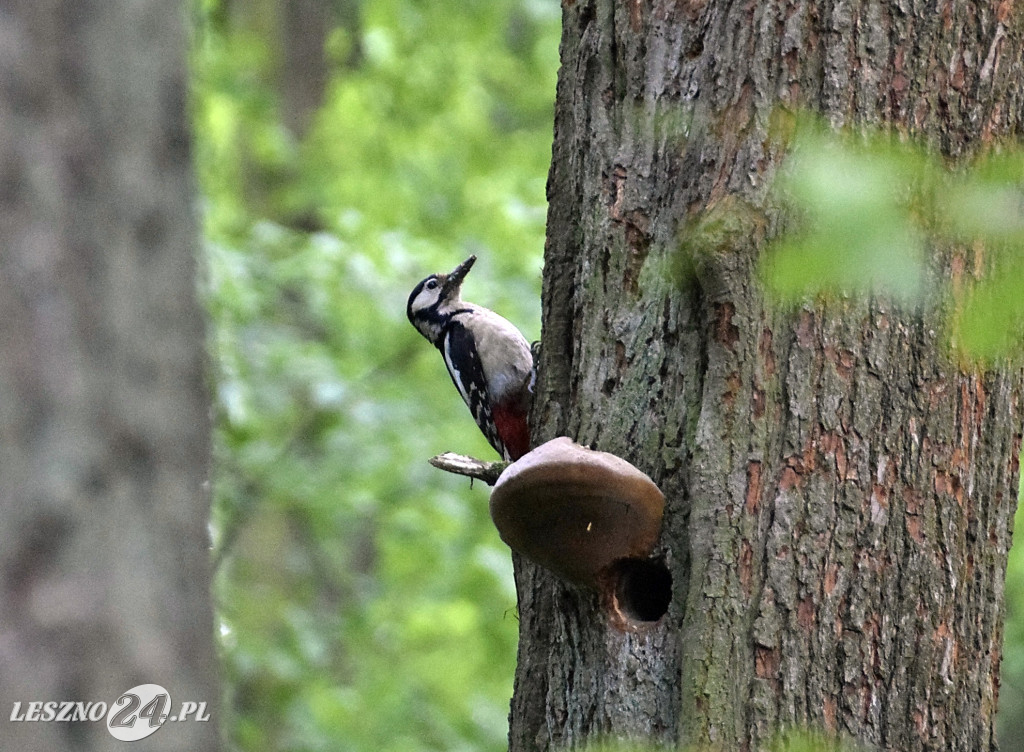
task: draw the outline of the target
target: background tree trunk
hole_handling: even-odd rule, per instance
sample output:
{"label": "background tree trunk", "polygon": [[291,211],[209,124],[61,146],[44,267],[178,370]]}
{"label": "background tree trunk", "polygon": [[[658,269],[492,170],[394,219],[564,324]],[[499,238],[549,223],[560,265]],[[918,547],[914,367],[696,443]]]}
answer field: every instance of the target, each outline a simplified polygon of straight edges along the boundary
{"label": "background tree trunk", "polygon": [[[929,306],[909,313],[877,300],[805,307],[794,315],[772,312],[752,274],[756,260],[782,221],[764,193],[785,151],[770,127],[779,106],[817,110],[834,124],[889,125],[927,141],[952,157],[969,154],[999,135],[1019,133],[1024,83],[1019,15],[1010,3],[840,2],[624,2],[581,0],[564,4],[543,302],[543,356],[533,436],[541,441],[563,433],[632,461],[659,482],[668,500],[661,548],[673,582],[667,616],[621,632],[612,626],[594,596],[562,584],[527,563],[516,562],[522,632],[509,738],[512,751],[545,750],[602,734],[652,736],[666,742],[706,742],[726,750],[760,750],[778,728],[803,723],[853,737],[881,749],[979,751],[994,748],[1004,573],[1018,479],[1022,374],[972,373],[945,358],[941,312]],[[963,252],[935,253],[934,267],[941,280],[963,265]]]}
{"label": "background tree trunk", "polygon": [[103,723],[10,723],[13,702],[73,700],[111,703],[128,688],[151,681],[168,689],[175,713],[183,701],[205,701],[214,721],[169,724],[142,743],[147,750],[218,748],[216,671],[208,560],[208,402],[204,379],[202,318],[195,294],[196,227],[186,104],[184,5],[164,0],[35,0],[7,3],[0,15],[0,425],[0,636],[0,749],[122,749]]}

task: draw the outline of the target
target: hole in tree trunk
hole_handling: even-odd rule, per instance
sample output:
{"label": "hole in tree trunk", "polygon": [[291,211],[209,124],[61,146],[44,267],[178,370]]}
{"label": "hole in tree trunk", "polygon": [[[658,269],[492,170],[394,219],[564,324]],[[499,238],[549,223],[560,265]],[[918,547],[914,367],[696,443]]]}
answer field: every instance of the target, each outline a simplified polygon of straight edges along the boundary
{"label": "hole in tree trunk", "polygon": [[667,613],[672,595],[672,577],[664,562],[638,559],[621,559],[611,566],[607,581],[610,587],[606,593],[610,598],[610,608],[613,620],[628,628],[656,622]]}

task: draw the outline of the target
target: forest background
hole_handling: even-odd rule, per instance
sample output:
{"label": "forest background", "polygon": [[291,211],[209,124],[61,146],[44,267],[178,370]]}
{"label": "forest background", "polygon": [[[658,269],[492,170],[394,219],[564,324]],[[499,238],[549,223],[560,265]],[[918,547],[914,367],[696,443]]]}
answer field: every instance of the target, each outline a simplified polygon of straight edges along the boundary
{"label": "forest background", "polygon": [[[517,631],[511,562],[487,515],[486,491],[430,468],[425,459],[448,449],[488,458],[492,453],[451,386],[437,353],[407,324],[404,304],[413,285],[429,272],[448,270],[473,252],[481,258],[464,287],[466,297],[503,313],[531,339],[539,338],[540,287],[561,11],[555,0],[195,0],[192,22],[192,105],[204,238],[204,297],[210,316],[209,339],[215,403],[214,521],[217,609],[227,697],[225,723],[233,748],[241,750],[505,750]],[[1010,554],[999,723],[1004,750],[1017,750],[1024,731],[1024,552],[1018,545]]]}

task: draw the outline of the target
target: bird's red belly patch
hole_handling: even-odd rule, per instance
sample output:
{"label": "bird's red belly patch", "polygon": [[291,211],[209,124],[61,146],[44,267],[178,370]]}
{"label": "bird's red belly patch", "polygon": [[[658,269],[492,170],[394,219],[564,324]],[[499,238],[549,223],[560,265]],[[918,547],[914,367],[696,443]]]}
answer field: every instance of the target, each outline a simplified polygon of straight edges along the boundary
{"label": "bird's red belly patch", "polygon": [[498,433],[504,444],[509,456],[512,460],[517,460],[529,451],[529,432],[526,413],[520,410],[497,406],[493,410],[493,417]]}

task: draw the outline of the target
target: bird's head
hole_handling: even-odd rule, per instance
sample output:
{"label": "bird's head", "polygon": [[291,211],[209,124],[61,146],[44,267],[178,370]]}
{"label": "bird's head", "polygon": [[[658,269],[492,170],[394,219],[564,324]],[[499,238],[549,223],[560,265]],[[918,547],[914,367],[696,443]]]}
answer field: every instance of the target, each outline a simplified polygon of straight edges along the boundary
{"label": "bird's head", "polygon": [[409,296],[407,307],[407,315],[411,323],[429,340],[436,343],[450,314],[458,309],[461,299],[461,284],[476,260],[476,256],[472,255],[447,274],[432,274],[418,283]]}

